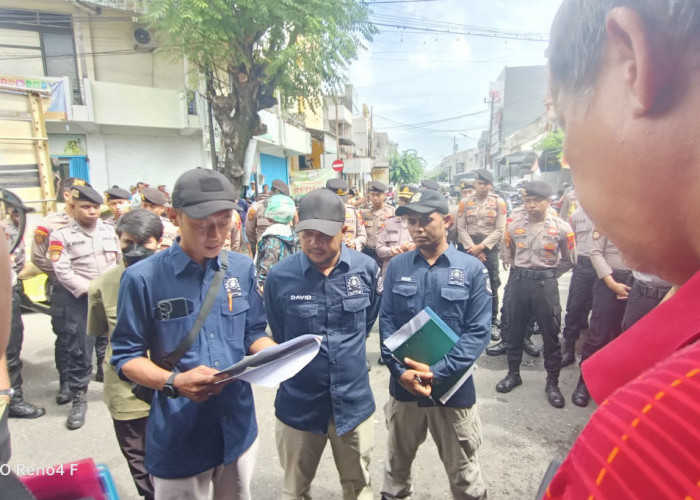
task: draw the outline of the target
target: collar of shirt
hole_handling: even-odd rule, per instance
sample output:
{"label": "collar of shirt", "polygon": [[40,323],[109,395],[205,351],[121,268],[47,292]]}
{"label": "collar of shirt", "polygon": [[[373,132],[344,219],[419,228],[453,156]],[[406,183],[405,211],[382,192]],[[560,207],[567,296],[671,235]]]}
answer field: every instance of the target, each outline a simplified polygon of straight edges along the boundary
{"label": "collar of shirt", "polygon": [[679,349],[689,344],[700,340],[700,311],[697,307],[697,298],[700,293],[700,272],[697,272],[671,299],[657,307],[622,334],[582,364],[583,375],[591,394],[599,404],[620,387],[628,383]]}
{"label": "collar of shirt", "polygon": [[[342,243],[340,257],[333,270],[334,271],[342,264],[344,268],[343,270],[346,271],[350,268],[350,250]],[[305,275],[309,269],[316,269],[313,264],[306,255],[302,251],[301,260],[302,271]]]}
{"label": "collar of shirt", "polygon": [[[190,256],[185,253],[179,243],[179,238],[174,241],[171,247],[171,258],[170,260],[175,276],[179,275],[191,264],[197,265],[201,270],[201,267]],[[219,256],[215,259],[208,259],[206,263],[206,268],[213,266],[215,270],[219,270]]]}
{"label": "collar of shirt", "polygon": [[[448,248],[438,257],[433,266],[438,265],[444,258],[449,266],[453,260],[457,251],[455,247],[454,248],[452,244],[448,244]],[[413,262],[414,264],[421,260],[427,264],[427,261],[420,252],[417,248],[413,257]]]}

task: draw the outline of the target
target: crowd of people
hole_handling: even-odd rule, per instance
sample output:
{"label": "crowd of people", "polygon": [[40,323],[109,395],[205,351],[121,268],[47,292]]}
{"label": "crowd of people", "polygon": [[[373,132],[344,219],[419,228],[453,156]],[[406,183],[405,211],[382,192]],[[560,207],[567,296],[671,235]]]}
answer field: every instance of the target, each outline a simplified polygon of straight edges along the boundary
{"label": "crowd of people", "polygon": [[[258,433],[251,387],[241,380],[226,380],[220,370],[248,355],[310,332],[323,336],[319,353],[303,370],[280,384],[275,402],[275,442],[284,473],[282,498],[307,498],[325,444],[330,441],[344,498],[373,498],[370,470],[375,404],[369,381],[365,341],[377,318],[381,340],[385,340],[427,306],[457,334],[457,342],[444,358],[430,366],[413,359],[396,359],[383,343],[380,356],[390,373],[390,398],[384,410],[388,433],[381,497],[388,499],[411,496],[411,466],[429,430],[438,449],[454,499],[488,497],[477,454],[482,438],[473,377],[468,377],[449,399],[436,403],[431,391],[449,379],[465,375],[482,353],[507,356],[507,372],[494,389],[505,394],[519,386],[523,352],[540,355],[527,337],[536,328],[542,334],[546,401],[557,409],[566,405],[558,384],[561,367],[575,362],[580,332],[589,328],[581,350],[582,374],[570,400],[585,407],[592,396],[600,405],[562,463],[543,483],[543,498],[693,498],[700,495],[697,421],[700,366],[700,320],[697,313],[698,234],[694,223],[698,186],[697,120],[693,112],[700,106],[700,64],[697,59],[700,7],[692,0],[637,3],[565,0],[554,22],[549,50],[551,91],[567,136],[564,152],[572,168],[576,190],[567,192],[558,213],[550,206],[551,186],[538,180],[523,184],[523,206],[509,213],[505,201],[491,193],[493,178],[489,170],[478,171],[473,185],[460,185],[462,201],[453,208],[430,181],[397,189],[398,208],[385,204],[387,185],[371,182],[366,206],[350,205],[348,182],[336,178],[306,195],[295,209],[287,185],[279,181],[244,214],[230,183],[218,172],[196,168],[179,177],[171,194],[137,185],[141,208],[134,208],[131,193],[114,188],[106,193],[113,220],[100,219],[101,194],[74,178],[63,185],[67,211],[47,217],[34,231],[31,258],[53,283],[51,310],[60,383],[57,403],[73,402],[66,424],[72,430],[84,424],[94,339],[104,337],[104,393],[118,438],[140,494],[147,498],[209,498],[249,498]],[[39,418],[44,410],[24,401],[16,387],[19,350],[8,349],[9,380],[0,361],[0,385],[0,401],[14,417]],[[562,335],[558,278],[573,268]],[[657,168],[671,158],[683,185]],[[500,266],[510,271],[499,300]],[[658,208],[669,201],[672,192],[675,217]],[[0,273],[9,277],[9,255],[3,255]],[[166,240],[165,210],[175,236]],[[254,261],[244,255],[246,238]],[[0,347],[8,340],[3,323]]]}

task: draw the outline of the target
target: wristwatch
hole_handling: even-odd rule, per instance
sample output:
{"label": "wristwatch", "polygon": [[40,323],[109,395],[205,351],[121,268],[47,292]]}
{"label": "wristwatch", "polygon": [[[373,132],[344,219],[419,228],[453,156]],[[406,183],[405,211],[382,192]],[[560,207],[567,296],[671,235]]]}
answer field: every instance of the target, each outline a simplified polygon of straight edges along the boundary
{"label": "wristwatch", "polygon": [[12,388],[8,388],[10,389],[4,389],[0,390],[0,396],[8,396],[11,398],[14,396],[15,392],[16,391]]}
{"label": "wristwatch", "polygon": [[178,373],[179,372],[173,372],[169,377],[165,383],[163,390],[164,394],[169,398],[175,398],[179,397],[179,393],[174,385],[174,380]]}

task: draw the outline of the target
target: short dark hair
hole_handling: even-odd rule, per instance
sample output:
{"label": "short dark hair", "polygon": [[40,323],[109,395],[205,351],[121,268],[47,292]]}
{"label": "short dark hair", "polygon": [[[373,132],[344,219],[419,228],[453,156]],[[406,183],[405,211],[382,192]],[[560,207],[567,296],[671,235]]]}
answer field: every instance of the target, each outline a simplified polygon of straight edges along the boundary
{"label": "short dark hair", "polygon": [[160,218],[156,214],[144,209],[136,209],[128,212],[121,216],[117,222],[116,229],[117,234],[120,238],[122,233],[126,232],[133,236],[141,243],[153,237],[157,240],[161,239],[163,235],[163,224]]}

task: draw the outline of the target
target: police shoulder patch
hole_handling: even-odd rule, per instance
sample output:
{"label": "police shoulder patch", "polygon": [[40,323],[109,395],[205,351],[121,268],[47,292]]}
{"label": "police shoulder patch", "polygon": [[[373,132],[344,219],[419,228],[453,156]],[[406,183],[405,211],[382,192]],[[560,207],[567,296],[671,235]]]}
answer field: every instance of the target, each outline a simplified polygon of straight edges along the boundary
{"label": "police shoulder patch", "polygon": [[250,208],[247,216],[249,220],[253,220],[255,217],[255,213],[256,213],[254,208]]}
{"label": "police shoulder patch", "polygon": [[58,261],[64,248],[63,242],[56,240],[53,241],[51,241],[48,250],[49,255],[51,260],[54,262]]}

